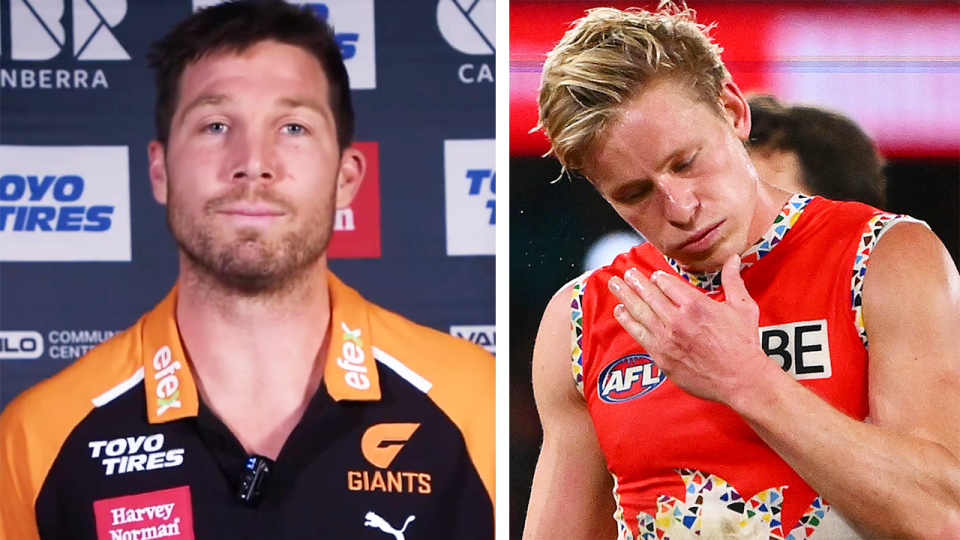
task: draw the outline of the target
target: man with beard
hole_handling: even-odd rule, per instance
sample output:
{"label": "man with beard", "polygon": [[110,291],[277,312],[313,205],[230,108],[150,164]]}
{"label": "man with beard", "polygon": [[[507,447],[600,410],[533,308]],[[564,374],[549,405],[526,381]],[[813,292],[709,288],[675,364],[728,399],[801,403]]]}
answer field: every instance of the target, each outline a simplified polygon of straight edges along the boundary
{"label": "man with beard", "polygon": [[364,157],[351,146],[353,117],[347,73],[331,29],[310,11],[278,0],[228,3],[195,12],[152,46],[149,56],[157,81],[156,140],[149,144],[150,176],[155,199],[166,206],[169,228],[179,247],[180,276],[173,291],[132,328],[88,354],[66,370],[23,394],[3,413],[0,470],[0,536],[3,540],[142,538],[379,538],[398,530],[417,538],[493,538],[494,393],[492,356],[471,343],[417,325],[367,302],[328,271],[326,253],[336,209],[349,205],[364,174]]}

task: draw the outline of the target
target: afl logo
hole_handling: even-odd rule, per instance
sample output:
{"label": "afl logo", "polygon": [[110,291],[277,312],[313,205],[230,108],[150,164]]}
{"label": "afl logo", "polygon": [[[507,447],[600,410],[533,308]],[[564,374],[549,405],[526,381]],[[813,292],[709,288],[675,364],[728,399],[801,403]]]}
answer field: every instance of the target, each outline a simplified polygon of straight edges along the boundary
{"label": "afl logo", "polygon": [[621,403],[645,395],[659,386],[665,378],[648,354],[634,354],[617,359],[604,368],[598,379],[598,394],[600,399],[608,403]]}

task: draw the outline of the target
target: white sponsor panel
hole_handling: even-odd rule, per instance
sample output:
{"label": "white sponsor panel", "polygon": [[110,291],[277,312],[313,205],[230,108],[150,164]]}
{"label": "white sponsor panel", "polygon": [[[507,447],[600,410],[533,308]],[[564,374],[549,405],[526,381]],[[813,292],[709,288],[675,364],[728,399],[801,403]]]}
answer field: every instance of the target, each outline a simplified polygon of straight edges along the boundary
{"label": "white sponsor panel", "polygon": [[[441,34],[451,47],[461,53],[473,56],[490,56],[495,54],[495,0],[440,0],[437,9],[437,22]],[[494,71],[492,62],[480,62],[463,63],[456,72],[461,84],[495,83]]]}
{"label": "white sponsor panel", "polygon": [[0,331],[0,360],[31,360],[40,358],[44,352],[44,341],[42,335],[36,331]]}
{"label": "white sponsor panel", "polygon": [[465,339],[483,347],[493,354],[496,354],[496,329],[495,325],[454,325],[450,327],[450,335]]}
{"label": "white sponsor panel", "polygon": [[127,12],[127,0],[72,0],[72,21],[65,19],[65,0],[10,0],[10,59],[36,61],[49,60],[59,55],[66,44],[65,24],[72,24],[73,44],[72,57],[82,61],[105,61],[130,60],[129,54],[112,33],[112,29],[123,20]]}
{"label": "white sponsor panel", "polygon": [[129,150],[127,146],[91,147],[0,146],[0,262],[131,261],[129,174]]}
{"label": "white sponsor panel", "polygon": [[[127,0],[10,0],[10,11],[2,13],[1,27],[9,30],[10,48],[0,51],[0,57],[16,62],[24,61],[30,64],[16,64],[0,69],[0,88],[33,90],[56,89],[108,89],[109,85],[104,69],[86,69],[81,62],[128,61],[132,58],[114,34],[114,28],[122,22],[127,13]],[[35,63],[48,61],[58,59],[57,68],[36,67]],[[72,49],[68,43],[68,27],[72,36]],[[71,1],[71,10],[66,9],[66,1]]]}
{"label": "white sponsor panel", "polygon": [[496,180],[495,157],[495,141],[491,139],[477,140],[446,140],[444,144],[446,234],[447,254],[452,256],[471,255],[495,255]]}
{"label": "white sponsor panel", "polygon": [[[314,10],[332,26],[347,68],[352,89],[376,89],[376,73],[374,19],[374,0],[328,0],[321,2],[314,2],[303,0],[287,0],[291,3],[311,6]],[[222,0],[193,0],[194,10],[222,3]]]}
{"label": "white sponsor panel", "polygon": [[495,35],[496,21],[495,14],[496,0],[440,0],[437,7],[437,19],[440,32],[449,45],[461,53],[472,55],[491,55],[495,53],[495,47],[496,39]]}
{"label": "white sponsor panel", "polygon": [[822,379],[832,377],[832,367],[829,350],[827,322],[824,318],[820,320],[808,321],[761,327],[759,329],[761,345],[765,353],[772,359],[778,362],[781,368],[797,380]]}

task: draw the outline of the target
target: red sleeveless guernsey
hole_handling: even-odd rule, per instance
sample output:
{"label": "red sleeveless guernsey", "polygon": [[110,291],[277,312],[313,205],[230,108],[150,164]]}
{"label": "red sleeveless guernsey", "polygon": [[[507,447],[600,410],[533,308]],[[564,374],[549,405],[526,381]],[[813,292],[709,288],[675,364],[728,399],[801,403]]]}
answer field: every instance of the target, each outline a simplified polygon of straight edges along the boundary
{"label": "red sleeveless guernsey", "polygon": [[[612,264],[585,275],[575,284],[573,303],[573,369],[577,385],[585,398],[608,468],[613,476],[620,540],[705,539],[724,531],[744,538],[811,539],[830,508],[733,410],[724,405],[692,397],[664,377],[642,348],[623,330],[612,315],[618,301],[606,287],[609,279],[635,267],[647,277],[658,270],[680,275],[717,301],[725,300],[718,273],[697,275],[685,273],[674,261],[663,256],[648,242],[620,255]],[[793,195],[763,238],[742,256],[742,279],[760,309],[760,342],[768,356],[801,383],[842,412],[861,421],[868,415],[866,337],[860,313],[860,292],[867,259],[882,231],[894,222],[910,218],[888,214],[862,204]]]}

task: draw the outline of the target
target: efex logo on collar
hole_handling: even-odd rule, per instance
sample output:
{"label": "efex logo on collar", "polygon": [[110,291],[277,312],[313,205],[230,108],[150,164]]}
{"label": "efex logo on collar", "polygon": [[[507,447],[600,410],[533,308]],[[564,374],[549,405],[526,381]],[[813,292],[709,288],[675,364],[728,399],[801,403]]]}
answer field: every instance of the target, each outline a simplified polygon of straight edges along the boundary
{"label": "efex logo on collar", "polygon": [[179,361],[172,361],[172,351],[167,345],[158,350],[153,359],[153,367],[156,371],[154,378],[156,384],[157,407],[156,416],[160,418],[168,409],[181,407],[180,396],[180,382],[175,373],[182,367]]}
{"label": "efex logo on collar", "polygon": [[[419,423],[386,423],[370,426],[361,438],[361,450],[366,460],[379,469],[388,469],[405,445],[419,427]],[[348,489],[352,491],[373,491],[428,494],[432,492],[431,475],[427,473],[384,470],[348,471]]]}
{"label": "efex logo on collar", "polygon": [[337,365],[346,370],[345,381],[348,385],[359,390],[367,390],[370,386],[370,380],[366,374],[368,370],[364,363],[366,358],[363,348],[360,329],[352,330],[347,326],[345,322],[341,322],[341,327],[343,331],[343,342],[340,355],[337,359]]}

